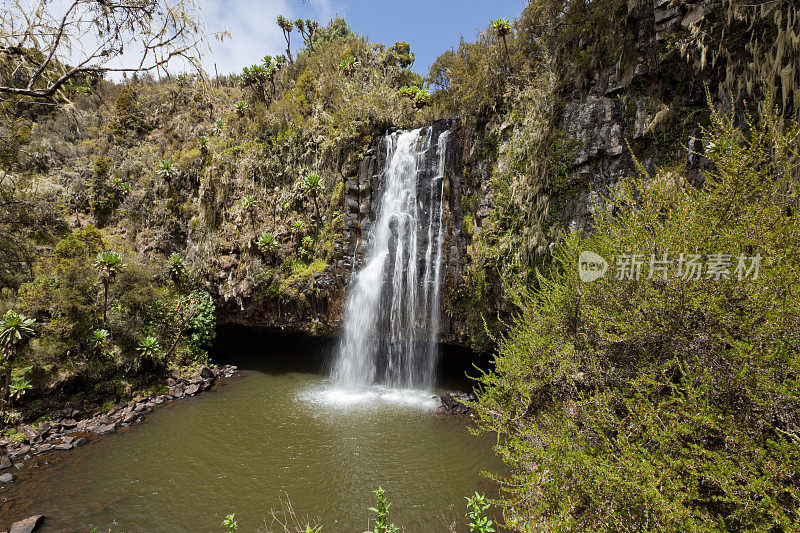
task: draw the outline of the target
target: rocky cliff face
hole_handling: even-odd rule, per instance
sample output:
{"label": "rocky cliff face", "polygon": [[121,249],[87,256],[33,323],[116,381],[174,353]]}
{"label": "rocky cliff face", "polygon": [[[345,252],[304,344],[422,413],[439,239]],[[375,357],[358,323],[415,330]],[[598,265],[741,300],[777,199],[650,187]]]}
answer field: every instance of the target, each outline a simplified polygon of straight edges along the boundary
{"label": "rocky cliff face", "polygon": [[[243,296],[242,287],[219,286],[215,289],[223,298],[222,321],[272,329],[306,332],[319,335],[336,335],[340,329],[347,287],[354,269],[359,269],[363,262],[370,227],[376,217],[376,209],[382,194],[382,173],[387,157],[386,136],[379,136],[362,155],[357,176],[345,180],[342,207],[344,230],[334,244],[335,254],[332,264],[308,280],[297,280],[295,287],[300,297],[291,299],[279,298],[254,299]],[[431,142],[419,160],[418,193],[422,209],[430,209],[430,190],[427,184],[437,164],[436,141],[445,131],[450,131],[449,141],[446,146],[444,182],[444,203],[445,235],[442,270],[444,286],[459,283],[469,240],[462,230],[464,215],[460,199],[466,194],[474,194],[476,186],[463,176],[463,162],[466,140],[457,122],[452,120],[440,120],[429,126]],[[468,339],[459,333],[458,321],[450,317],[449,310],[443,307],[440,338],[442,342],[469,346]],[[229,265],[227,272],[232,274],[238,265]]]}
{"label": "rocky cliff face", "polygon": [[[630,12],[629,19],[638,31],[632,60],[618,70],[617,66],[595,70],[586,82],[561,86],[558,105],[554,108],[556,126],[573,147],[569,155],[567,185],[558,191],[546,190],[549,206],[548,224],[567,230],[588,227],[594,210],[602,207],[603,199],[620,177],[636,172],[632,152],[649,171],[663,164],[686,165],[689,175],[699,177],[704,162],[703,145],[697,125],[706,112],[704,80],[678,56],[664,54],[666,41],[696,21],[715,13],[715,4],[706,1],[692,7],[685,4],[675,6],[667,0],[656,0]],[[345,180],[341,209],[345,227],[335,243],[335,256],[329,267],[311,278],[295,281],[298,298],[247,298],[234,287],[219,291],[227,302],[222,314],[225,321],[334,336],[340,328],[347,284],[353,271],[363,260],[367,236],[381,192],[381,174],[386,158],[385,136],[379,136],[361,156],[357,176]],[[499,158],[526,126],[508,119],[498,139],[491,139],[489,128],[454,120],[441,120],[430,125],[434,139],[447,129],[451,132],[447,148],[445,182],[446,241],[444,251],[443,278],[444,294],[469,289],[464,273],[469,266],[472,235],[465,227],[467,217],[476,228],[483,226],[494,208],[493,180]],[[446,296],[442,300],[440,337],[442,342],[475,347],[475,323],[467,323],[462,310],[454,309]],[[490,279],[485,312],[507,318],[515,309],[504,296],[500,279]],[[425,156],[422,165],[426,172],[435,164],[433,148]],[[553,231],[542,243],[553,242]],[[486,150],[494,142],[495,150]]]}

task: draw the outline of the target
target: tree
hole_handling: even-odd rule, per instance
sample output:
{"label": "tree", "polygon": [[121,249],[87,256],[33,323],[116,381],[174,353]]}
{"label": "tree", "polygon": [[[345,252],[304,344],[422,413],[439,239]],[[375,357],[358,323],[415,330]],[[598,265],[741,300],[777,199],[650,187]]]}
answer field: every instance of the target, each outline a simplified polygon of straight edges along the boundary
{"label": "tree", "polygon": [[20,349],[35,335],[34,325],[35,319],[29,318],[10,309],[0,320],[0,346],[5,364],[5,376],[2,394],[2,418],[0,418],[0,427],[5,423],[5,417],[9,401],[13,366]]}
{"label": "tree", "polygon": [[267,255],[273,253],[277,247],[277,242],[273,234],[268,232],[264,232],[259,238],[256,244],[258,248],[263,254]]}
{"label": "tree", "polygon": [[278,16],[276,21],[278,26],[282,31],[287,44],[287,48],[286,50],[290,63],[294,63],[293,57],[291,52],[290,35],[292,30],[295,24],[282,16]]}
{"label": "tree", "polygon": [[313,44],[313,39],[319,27],[319,23],[309,19],[304,20],[302,19],[297,19],[294,23],[295,26],[299,31],[304,42],[310,51],[315,51]]}
{"label": "tree", "polygon": [[510,34],[512,30],[511,25],[509,21],[504,19],[496,19],[491,22],[492,28],[498,36],[503,41],[506,57],[508,61],[509,55],[507,45],[506,36]]}
{"label": "tree", "polygon": [[318,203],[318,196],[323,190],[324,183],[321,177],[316,173],[310,173],[302,180],[302,188],[308,193],[312,200],[315,208],[315,216],[319,224],[321,222],[321,218]]}
{"label": "tree", "polygon": [[112,251],[103,251],[98,254],[93,267],[98,271],[98,277],[104,288],[103,313],[103,324],[107,324],[107,315],[108,293],[109,286],[115,281],[118,274],[124,266],[122,259],[119,253]]}
{"label": "tree", "polygon": [[239,100],[241,101],[237,101],[234,105],[234,110],[238,116],[243,117],[248,109],[249,109],[247,102],[243,101]]}
{"label": "tree", "polygon": [[161,347],[158,339],[152,336],[146,336],[139,341],[137,349],[141,360],[148,362],[153,368],[161,360]]}
{"label": "tree", "polygon": [[[67,101],[65,85],[72,81],[91,76],[97,78],[106,73],[140,72],[164,69],[170,61],[179,58],[200,70],[201,51],[206,40],[206,26],[195,0],[127,0],[112,2],[104,0],[69,0],[65,3],[46,0],[8,0],[0,11],[0,61],[6,71],[15,74],[0,81],[0,92],[35,99]],[[214,34],[219,40],[227,36],[227,31]]]}
{"label": "tree", "polygon": [[242,198],[242,208],[247,212],[249,216],[254,238],[256,233],[255,222],[255,212],[257,205],[257,198],[253,195],[247,195]]}
{"label": "tree", "polygon": [[299,243],[300,236],[304,233],[305,229],[305,223],[301,220],[295,220],[292,224],[291,228],[295,239],[295,243]]}
{"label": "tree", "polygon": [[110,335],[107,329],[95,329],[92,333],[89,340],[91,347],[95,352],[96,354],[100,355],[106,347]]}
{"label": "tree", "polygon": [[163,179],[167,183],[168,189],[168,194],[171,194],[171,187],[173,179],[176,174],[174,163],[170,160],[160,160],[157,166],[156,174]]}

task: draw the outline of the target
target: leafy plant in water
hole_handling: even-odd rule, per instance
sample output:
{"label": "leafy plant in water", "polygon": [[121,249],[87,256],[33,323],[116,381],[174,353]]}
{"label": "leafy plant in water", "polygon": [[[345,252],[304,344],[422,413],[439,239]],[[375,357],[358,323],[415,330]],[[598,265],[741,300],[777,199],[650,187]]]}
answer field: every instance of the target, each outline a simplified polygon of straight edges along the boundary
{"label": "leafy plant in water", "polygon": [[388,511],[391,505],[391,503],[387,501],[384,490],[379,487],[374,493],[376,496],[376,506],[368,509],[376,514],[375,525],[373,531],[367,531],[364,533],[396,533],[400,529],[394,524],[388,523]]}
{"label": "leafy plant in water", "polygon": [[222,521],[222,526],[225,527],[228,533],[236,533],[238,529],[238,524],[235,518],[235,513],[227,515],[223,522]]}
{"label": "leafy plant in water", "polygon": [[473,497],[467,497],[467,511],[466,516],[469,521],[470,531],[476,533],[494,533],[493,522],[486,515],[486,511],[490,508],[491,504],[485,499],[485,495],[476,492]]}

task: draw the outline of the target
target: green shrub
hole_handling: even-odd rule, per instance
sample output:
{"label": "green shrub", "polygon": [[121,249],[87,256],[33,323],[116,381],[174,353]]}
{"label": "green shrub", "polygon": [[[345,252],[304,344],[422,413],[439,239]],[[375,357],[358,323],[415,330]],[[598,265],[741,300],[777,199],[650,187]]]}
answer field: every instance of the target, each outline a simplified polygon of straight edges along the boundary
{"label": "green shrub", "polygon": [[[513,475],[503,480],[506,523],[516,530],[605,531],[646,530],[693,531],[795,531],[800,504],[797,473],[800,451],[796,413],[800,403],[800,358],[795,347],[800,324],[800,226],[796,180],[797,127],[767,113],[741,133],[729,118],[715,112],[707,138],[718,148],[710,153],[713,166],[699,190],[678,173],[667,171],[624,179],[596,216],[592,235],[572,234],[558,254],[549,278],[539,276],[539,289],[520,296],[521,311],[510,334],[500,340],[494,371],[480,377],[479,411],[482,428],[498,433],[498,451],[512,467]],[[611,261],[608,275],[591,283],[579,281],[580,253],[589,250]],[[736,270],[739,256],[762,257],[757,279]],[[708,259],[699,279],[686,275],[688,253]],[[663,276],[658,267],[666,252],[683,268],[681,276]],[[645,257],[640,278],[631,275],[631,253]],[[725,276],[718,269],[722,259],[729,261]]]}

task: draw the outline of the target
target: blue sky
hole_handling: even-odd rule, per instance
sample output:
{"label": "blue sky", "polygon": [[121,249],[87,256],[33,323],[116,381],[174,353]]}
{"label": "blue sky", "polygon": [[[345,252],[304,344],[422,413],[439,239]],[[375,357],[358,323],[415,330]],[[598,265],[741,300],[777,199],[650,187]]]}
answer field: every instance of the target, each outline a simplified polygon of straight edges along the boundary
{"label": "blue sky", "polygon": [[425,76],[430,65],[442,51],[457,45],[461,36],[469,41],[494,18],[516,19],[526,4],[526,0],[492,0],[488,1],[430,0],[381,1],[377,0],[268,0],[199,0],[211,30],[227,29],[233,37],[221,43],[212,43],[213,53],[204,60],[205,69],[213,74],[215,62],[220,74],[237,73],[245,66],[255,63],[266,54],[275,55],[285,50],[284,38],[273,22],[279,13],[293,20],[299,17],[315,19],[324,24],[335,15],[344,16],[354,31],[367,36],[374,42],[382,42],[388,46],[397,41],[408,41],[417,57],[413,69]]}

